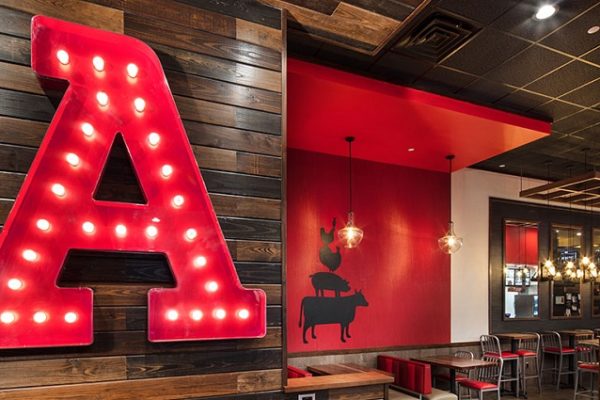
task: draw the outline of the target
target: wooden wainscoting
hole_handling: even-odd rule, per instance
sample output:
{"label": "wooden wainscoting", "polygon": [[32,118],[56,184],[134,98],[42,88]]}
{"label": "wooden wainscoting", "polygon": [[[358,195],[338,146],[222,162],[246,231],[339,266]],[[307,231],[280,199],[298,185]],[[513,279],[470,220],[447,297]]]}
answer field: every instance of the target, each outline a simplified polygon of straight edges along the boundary
{"label": "wooden wainscoting", "polygon": [[[149,288],[172,285],[172,278],[164,260],[96,254],[72,255],[62,273],[59,284],[66,286],[85,286],[94,288],[94,344],[83,347],[12,350],[0,351],[0,398],[7,399],[184,399],[212,396],[245,399],[280,399],[285,362],[282,344],[282,252],[282,197],[284,127],[282,123],[285,82],[282,71],[285,61],[281,12],[256,3],[251,5],[252,14],[246,14],[243,7],[223,7],[227,15],[201,7],[215,7],[211,2],[198,1],[187,4],[166,0],[1,0],[0,5],[0,183],[0,225],[4,222],[54,113],[56,102],[46,96],[30,67],[30,21],[33,14],[43,14],[129,35],[143,40],[155,50],[160,58],[242,283],[247,287],[264,289],[268,299],[268,334],[264,339],[203,342],[149,343],[146,332],[147,292]],[[126,186],[113,186],[112,192],[127,191]]]}

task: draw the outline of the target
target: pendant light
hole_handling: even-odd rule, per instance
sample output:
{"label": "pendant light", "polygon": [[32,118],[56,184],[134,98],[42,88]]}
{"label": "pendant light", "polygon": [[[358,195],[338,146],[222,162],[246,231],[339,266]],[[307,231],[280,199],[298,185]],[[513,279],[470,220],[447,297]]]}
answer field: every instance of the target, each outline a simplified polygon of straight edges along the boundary
{"label": "pendant light", "polygon": [[349,178],[349,203],[347,221],[346,226],[338,231],[338,236],[346,248],[356,248],[362,240],[363,236],[363,230],[354,225],[354,215],[352,205],[352,143],[355,139],[354,137],[350,136],[345,138],[345,140],[348,144]]}
{"label": "pendant light", "polygon": [[[548,242],[547,247],[548,255],[544,262],[541,265],[541,272],[539,275],[539,281],[551,281],[555,279],[555,278],[560,279],[562,275],[556,268],[553,261],[551,251],[552,246],[551,243],[551,235],[548,235]],[[546,219],[549,220],[551,214],[550,209],[550,196],[548,193],[546,196],[547,203],[546,212]],[[551,184],[550,183],[550,166],[553,161],[546,161],[547,177],[547,185]]]}
{"label": "pendant light", "polygon": [[[448,254],[453,254],[458,251],[462,247],[463,243],[463,238],[456,235],[454,231],[454,224],[451,217],[451,190],[450,190],[449,215],[450,219],[448,225],[448,230],[445,236],[444,236],[438,240],[438,245],[442,251]],[[450,154],[445,157],[449,162],[450,189],[451,185],[452,161],[455,157],[454,155]]]}

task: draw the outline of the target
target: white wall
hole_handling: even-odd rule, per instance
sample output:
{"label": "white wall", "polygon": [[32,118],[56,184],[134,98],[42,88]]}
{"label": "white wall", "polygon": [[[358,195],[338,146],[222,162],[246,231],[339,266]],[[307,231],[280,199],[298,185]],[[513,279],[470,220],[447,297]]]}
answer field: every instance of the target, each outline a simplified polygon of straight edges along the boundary
{"label": "white wall", "polygon": [[[521,178],[513,176],[472,169],[463,169],[452,174],[452,216],[455,223],[455,232],[464,239],[463,248],[451,257],[451,342],[479,341],[479,335],[488,333],[488,274],[489,198],[492,197],[524,201],[518,197],[521,189]],[[534,187],[547,182],[523,178],[523,189]]]}

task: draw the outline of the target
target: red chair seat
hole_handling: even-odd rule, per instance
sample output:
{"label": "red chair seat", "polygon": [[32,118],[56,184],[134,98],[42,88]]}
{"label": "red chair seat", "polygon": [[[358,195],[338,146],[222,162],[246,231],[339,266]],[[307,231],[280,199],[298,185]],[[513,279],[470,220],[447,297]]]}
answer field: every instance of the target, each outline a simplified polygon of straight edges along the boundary
{"label": "red chair seat", "polygon": [[518,354],[513,353],[508,351],[502,351],[501,356],[497,355],[499,354],[494,352],[489,352],[485,354],[485,355],[493,357],[499,357],[505,359],[517,358],[519,357]]}
{"label": "red chair seat", "polygon": [[535,357],[538,355],[533,351],[525,349],[520,349],[522,350],[517,350],[516,354],[522,357]]}
{"label": "red chair seat", "polygon": [[[449,381],[450,381],[450,374],[448,373],[440,373],[442,374],[437,374],[436,377],[438,379]],[[457,382],[460,381],[468,379],[468,378],[466,375],[462,374],[456,374],[456,380]]]}
{"label": "red chair seat", "polygon": [[[547,347],[543,349],[544,352],[553,353],[560,353],[560,351],[561,349],[557,347]],[[575,353],[575,349],[573,348],[567,347],[563,347],[562,350],[563,353]]]}
{"label": "red chair seat", "polygon": [[499,387],[498,386],[492,383],[488,382],[467,379],[460,382],[460,385],[463,386],[473,389],[478,390],[489,390],[496,389]]}
{"label": "red chair seat", "polygon": [[598,362],[583,362],[578,365],[578,368],[595,371],[599,371],[599,366]]}

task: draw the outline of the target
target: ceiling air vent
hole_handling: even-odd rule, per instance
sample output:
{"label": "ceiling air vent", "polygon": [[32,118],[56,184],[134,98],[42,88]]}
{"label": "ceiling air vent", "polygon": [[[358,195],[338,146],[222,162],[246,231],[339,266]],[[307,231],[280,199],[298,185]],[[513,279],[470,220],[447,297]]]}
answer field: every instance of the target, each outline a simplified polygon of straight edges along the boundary
{"label": "ceiling air vent", "polygon": [[414,26],[414,28],[402,35],[394,47],[393,51],[436,62],[440,61],[448,54],[457,48],[476,32],[475,27],[469,23],[447,15],[439,13],[435,13],[428,16],[426,19]]}

